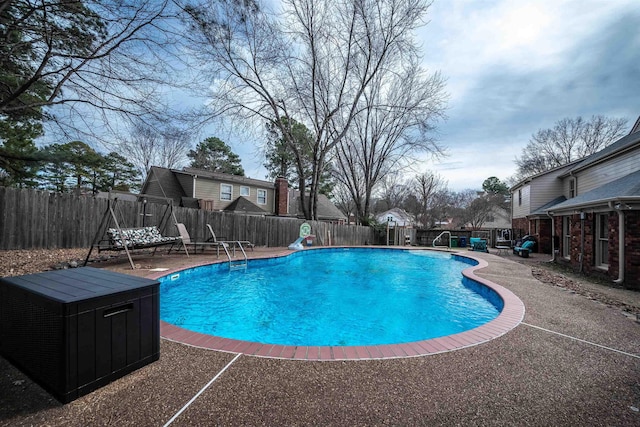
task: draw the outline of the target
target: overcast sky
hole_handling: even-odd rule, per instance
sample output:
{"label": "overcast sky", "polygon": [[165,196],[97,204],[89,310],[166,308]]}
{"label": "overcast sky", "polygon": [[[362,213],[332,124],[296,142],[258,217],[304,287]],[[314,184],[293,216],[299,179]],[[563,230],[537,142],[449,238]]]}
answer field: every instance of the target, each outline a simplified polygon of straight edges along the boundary
{"label": "overcast sky", "polygon": [[[450,96],[447,121],[440,125],[438,138],[450,156],[435,162],[426,157],[410,175],[430,170],[438,173],[447,181],[450,190],[480,189],[484,180],[492,175],[504,180],[515,174],[515,161],[535,131],[552,127],[556,121],[566,117],[601,115],[629,118],[629,128],[640,114],[640,0],[435,0],[427,17],[429,22],[417,35],[423,46],[425,66],[431,71],[440,71],[447,80],[446,89]],[[242,157],[246,175],[263,180],[266,172],[261,166],[262,158],[246,144],[233,144],[233,149]]]}
{"label": "overcast sky", "polygon": [[630,128],[640,114],[640,2],[636,0],[529,0],[480,1],[476,0],[436,0],[430,10],[429,23],[418,35],[424,44],[425,64],[431,70],[440,70],[448,80],[447,89],[450,95],[448,121],[440,126],[440,142],[449,149],[450,156],[439,162],[427,162],[425,169],[435,170],[448,181],[450,189],[457,191],[467,188],[480,189],[484,179],[493,175],[503,180],[515,174],[515,160],[536,130],[552,127],[557,120],[567,117],[602,115],[628,118]]}

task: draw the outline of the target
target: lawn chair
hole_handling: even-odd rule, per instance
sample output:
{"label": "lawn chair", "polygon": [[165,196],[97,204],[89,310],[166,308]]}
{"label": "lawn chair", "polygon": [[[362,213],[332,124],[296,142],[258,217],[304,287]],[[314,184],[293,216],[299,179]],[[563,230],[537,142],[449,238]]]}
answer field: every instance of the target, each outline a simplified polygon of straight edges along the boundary
{"label": "lawn chair", "polygon": [[239,244],[244,247],[248,247],[252,249],[252,253],[255,245],[249,241],[245,240],[218,240],[214,231],[210,224],[206,224],[206,225],[211,236],[206,242],[222,244],[220,243],[234,244],[232,245]]}
{"label": "lawn chair", "polygon": [[223,243],[218,241],[210,241],[198,242],[192,241],[188,232],[184,224],[182,223],[176,223],[180,236],[185,247],[188,245],[192,245],[195,253],[197,253],[198,248],[202,248],[203,252],[207,248],[216,248],[218,258],[219,256],[219,250]]}
{"label": "lawn chair", "polygon": [[519,256],[524,258],[528,258],[531,251],[532,253],[533,249],[533,248],[535,244],[535,241],[531,240],[527,240],[520,246],[515,246],[513,249],[513,253],[518,255]]}
{"label": "lawn chair", "polygon": [[475,238],[471,237],[470,240],[471,247],[470,250],[475,251],[484,252],[488,253],[487,242],[486,240],[479,238]]}

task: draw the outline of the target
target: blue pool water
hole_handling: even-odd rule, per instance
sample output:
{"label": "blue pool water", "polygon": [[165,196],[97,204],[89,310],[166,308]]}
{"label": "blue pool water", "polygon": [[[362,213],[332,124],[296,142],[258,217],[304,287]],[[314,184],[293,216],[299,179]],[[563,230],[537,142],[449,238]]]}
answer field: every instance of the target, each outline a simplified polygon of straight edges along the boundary
{"label": "blue pool water", "polygon": [[195,268],[161,278],[161,317],[164,321],[192,331],[223,337],[269,344],[317,346],[338,345],[342,346],[391,344],[416,341],[449,335],[473,328],[496,318],[502,308],[502,300],[491,289],[463,277],[461,271],[470,265],[448,254],[414,250],[408,251],[381,249],[352,248],[348,249],[325,249],[295,252],[286,257],[266,260],[250,260],[246,271],[230,271],[226,263]]}

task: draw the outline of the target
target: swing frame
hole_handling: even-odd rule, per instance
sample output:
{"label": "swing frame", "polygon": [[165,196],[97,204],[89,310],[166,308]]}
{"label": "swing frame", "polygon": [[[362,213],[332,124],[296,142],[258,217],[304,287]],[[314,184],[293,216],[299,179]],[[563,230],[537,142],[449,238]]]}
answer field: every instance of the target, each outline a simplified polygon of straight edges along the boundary
{"label": "swing frame", "polygon": [[[121,227],[116,215],[115,210],[117,206],[118,197],[109,192],[107,208],[104,213],[92,242],[92,244],[83,265],[86,266],[91,255],[94,249],[97,249],[99,253],[103,251],[112,251],[125,252],[130,263],[132,270],[136,268],[131,255],[131,251],[143,249],[148,249],[153,248],[152,256],[154,255],[158,247],[170,245],[169,254],[176,244],[183,247],[188,258],[189,255],[186,246],[181,236],[169,237],[171,238],[161,236],[159,231],[166,227],[169,216],[173,218],[173,223],[178,224],[173,209],[173,200],[169,198],[164,198],[146,195],[140,197],[147,199],[152,198],[164,201],[167,205],[164,212],[159,226],[125,228]],[[127,234],[133,231],[153,229],[154,227],[158,232],[159,239],[151,241],[137,242],[127,237]],[[118,236],[117,241],[108,233],[111,223],[116,226],[112,228],[117,230]]]}

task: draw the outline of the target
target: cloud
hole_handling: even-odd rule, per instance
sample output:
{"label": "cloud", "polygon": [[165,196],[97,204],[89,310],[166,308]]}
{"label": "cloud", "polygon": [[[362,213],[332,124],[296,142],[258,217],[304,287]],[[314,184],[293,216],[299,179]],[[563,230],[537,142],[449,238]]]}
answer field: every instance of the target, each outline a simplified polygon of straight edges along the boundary
{"label": "cloud", "polygon": [[432,70],[440,70],[448,79],[448,90],[451,94],[449,121],[440,127],[440,141],[452,154],[442,164],[430,162],[426,164],[447,178],[451,189],[479,188],[486,177],[495,176],[504,179],[515,172],[514,160],[535,131],[552,126],[560,118],[600,114],[616,117],[627,117],[633,122],[640,112],[636,101],[640,96],[640,86],[637,79],[640,74],[640,14],[634,1],[604,2],[598,1],[576,2],[517,1],[481,2],[465,1],[437,1],[433,7],[432,21],[421,34],[425,44],[425,64]]}

